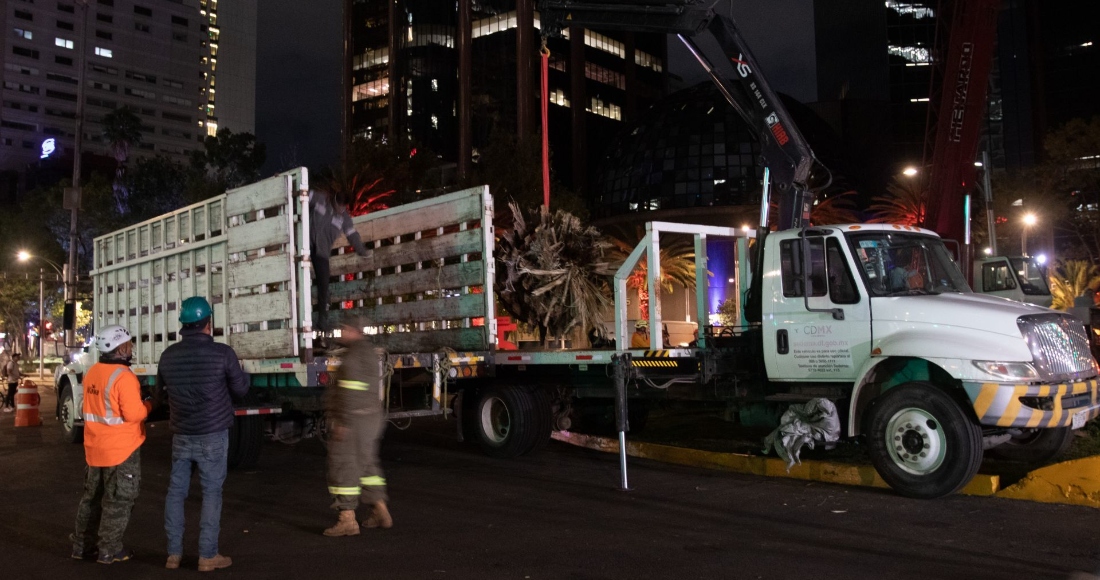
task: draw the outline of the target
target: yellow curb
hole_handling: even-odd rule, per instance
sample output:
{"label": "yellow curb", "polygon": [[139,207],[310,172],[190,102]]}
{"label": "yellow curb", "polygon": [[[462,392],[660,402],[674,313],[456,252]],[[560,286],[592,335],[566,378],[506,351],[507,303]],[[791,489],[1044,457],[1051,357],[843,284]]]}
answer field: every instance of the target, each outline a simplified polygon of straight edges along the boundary
{"label": "yellow curb", "polygon": [[[788,473],[785,461],[774,457],[770,457],[706,451],[648,443],[633,442],[627,441],[627,456],[681,465],[757,475],[849,485],[885,488],[890,488],[879,476],[872,466],[808,460],[793,466]],[[553,432],[553,438],[568,444],[595,450],[613,453],[618,453],[618,440],[563,431]],[[989,496],[997,492],[1000,484],[999,476],[978,474],[960,493],[968,495]]]}
{"label": "yellow curb", "polygon": [[1030,473],[1026,477],[1015,484],[997,493],[997,497],[1028,500],[1047,503],[1058,503],[1080,505],[1100,508],[1100,457],[1093,456],[1060,463],[1041,468]]}

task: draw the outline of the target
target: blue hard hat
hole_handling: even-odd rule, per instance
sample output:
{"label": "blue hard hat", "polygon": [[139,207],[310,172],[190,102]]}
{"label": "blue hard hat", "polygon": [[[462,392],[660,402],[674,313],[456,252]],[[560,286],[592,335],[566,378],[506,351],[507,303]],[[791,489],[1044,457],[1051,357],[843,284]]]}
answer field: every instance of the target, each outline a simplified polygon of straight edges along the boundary
{"label": "blue hard hat", "polygon": [[198,322],[211,316],[211,307],[208,301],[204,298],[200,296],[194,296],[184,300],[181,306],[179,318],[180,323],[187,324]]}

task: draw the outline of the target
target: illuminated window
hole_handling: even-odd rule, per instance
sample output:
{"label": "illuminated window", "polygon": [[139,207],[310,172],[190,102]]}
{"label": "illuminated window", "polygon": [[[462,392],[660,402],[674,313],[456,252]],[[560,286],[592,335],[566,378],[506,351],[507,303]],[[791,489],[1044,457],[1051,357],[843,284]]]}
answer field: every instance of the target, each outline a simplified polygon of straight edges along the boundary
{"label": "illuminated window", "polygon": [[33,40],[33,35],[31,31],[18,28],[13,28],[14,32],[17,37],[23,38],[29,40]]}
{"label": "illuminated window", "polygon": [[886,0],[885,5],[887,9],[891,9],[899,14],[906,15],[910,15],[918,19],[931,18],[935,17],[935,12],[932,8],[919,3],[911,3],[899,2],[891,0]]}
{"label": "illuminated window", "polygon": [[611,103],[606,103],[601,99],[594,97],[590,99],[590,107],[586,110],[595,114],[616,120],[621,120],[621,107]]}
{"label": "illuminated window", "polygon": [[380,79],[357,85],[353,87],[353,102],[357,102],[361,100],[374,98],[388,95],[389,91],[389,85],[388,78],[382,78]]}
{"label": "illuminated window", "polygon": [[74,47],[74,41],[57,37],[55,40],[55,46],[56,46],[72,50]]}
{"label": "illuminated window", "polygon": [[353,70],[359,70],[388,64],[389,60],[388,47],[380,47],[382,48],[371,50],[366,50],[363,54],[353,57]]}
{"label": "illuminated window", "polygon": [[95,54],[102,57],[109,58],[113,58],[113,51],[109,49],[99,47],[95,47]]}
{"label": "illuminated window", "polygon": [[585,29],[585,44],[592,47],[614,55],[624,59],[625,56],[625,49],[622,43],[611,38]]}
{"label": "illuminated window", "polygon": [[932,63],[932,58],[928,49],[920,46],[902,46],[888,45],[888,52],[890,55],[899,56],[913,63]]}
{"label": "illuminated window", "polygon": [[635,64],[642,67],[649,68],[657,72],[663,72],[663,66],[660,59],[643,51],[635,51]]}
{"label": "illuminated window", "polygon": [[625,91],[625,78],[623,74],[617,72],[594,64],[590,62],[585,62],[585,76],[588,78],[598,82],[612,86]]}
{"label": "illuminated window", "polygon": [[561,89],[555,89],[549,93],[549,103],[550,103],[565,107],[570,107],[570,103],[563,90]]}

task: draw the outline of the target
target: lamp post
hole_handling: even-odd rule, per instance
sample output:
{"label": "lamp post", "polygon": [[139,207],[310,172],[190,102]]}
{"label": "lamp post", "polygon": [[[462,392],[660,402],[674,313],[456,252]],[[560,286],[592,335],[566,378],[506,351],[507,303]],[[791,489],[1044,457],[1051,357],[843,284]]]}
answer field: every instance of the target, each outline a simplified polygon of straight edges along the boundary
{"label": "lamp post", "polygon": [[1021,252],[1024,257],[1028,257],[1027,240],[1028,232],[1029,228],[1037,223],[1037,217],[1032,212],[1024,215],[1022,219],[1023,223],[1021,242]]}
{"label": "lamp post", "polygon": [[[38,337],[39,379],[44,375],[44,354],[45,338],[43,334],[45,327],[44,296],[44,288],[45,272],[43,267],[40,267],[39,278],[39,320]],[[34,256],[24,250],[17,253],[17,259],[22,262],[26,262],[34,258],[38,259],[48,264],[56,271],[59,276],[64,277],[62,270],[53,262],[45,258],[38,256]]]}

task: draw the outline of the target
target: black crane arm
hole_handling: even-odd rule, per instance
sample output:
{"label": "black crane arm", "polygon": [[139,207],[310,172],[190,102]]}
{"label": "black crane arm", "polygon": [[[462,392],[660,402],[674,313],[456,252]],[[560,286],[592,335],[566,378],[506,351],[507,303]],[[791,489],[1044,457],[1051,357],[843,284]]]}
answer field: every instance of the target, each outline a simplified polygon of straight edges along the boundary
{"label": "black crane arm", "polygon": [[557,34],[564,28],[575,25],[600,30],[619,30],[676,34],[708,74],[725,98],[758,136],[764,163],[769,168],[774,186],[773,195],[778,207],[777,223],[780,230],[800,227],[808,222],[813,196],[808,183],[815,161],[814,154],[788,113],[761,73],[755,59],[731,18],[716,13],[713,9],[716,0],[646,0],[629,2],[613,0],[594,2],[578,0],[542,0],[538,3],[543,34]]}

